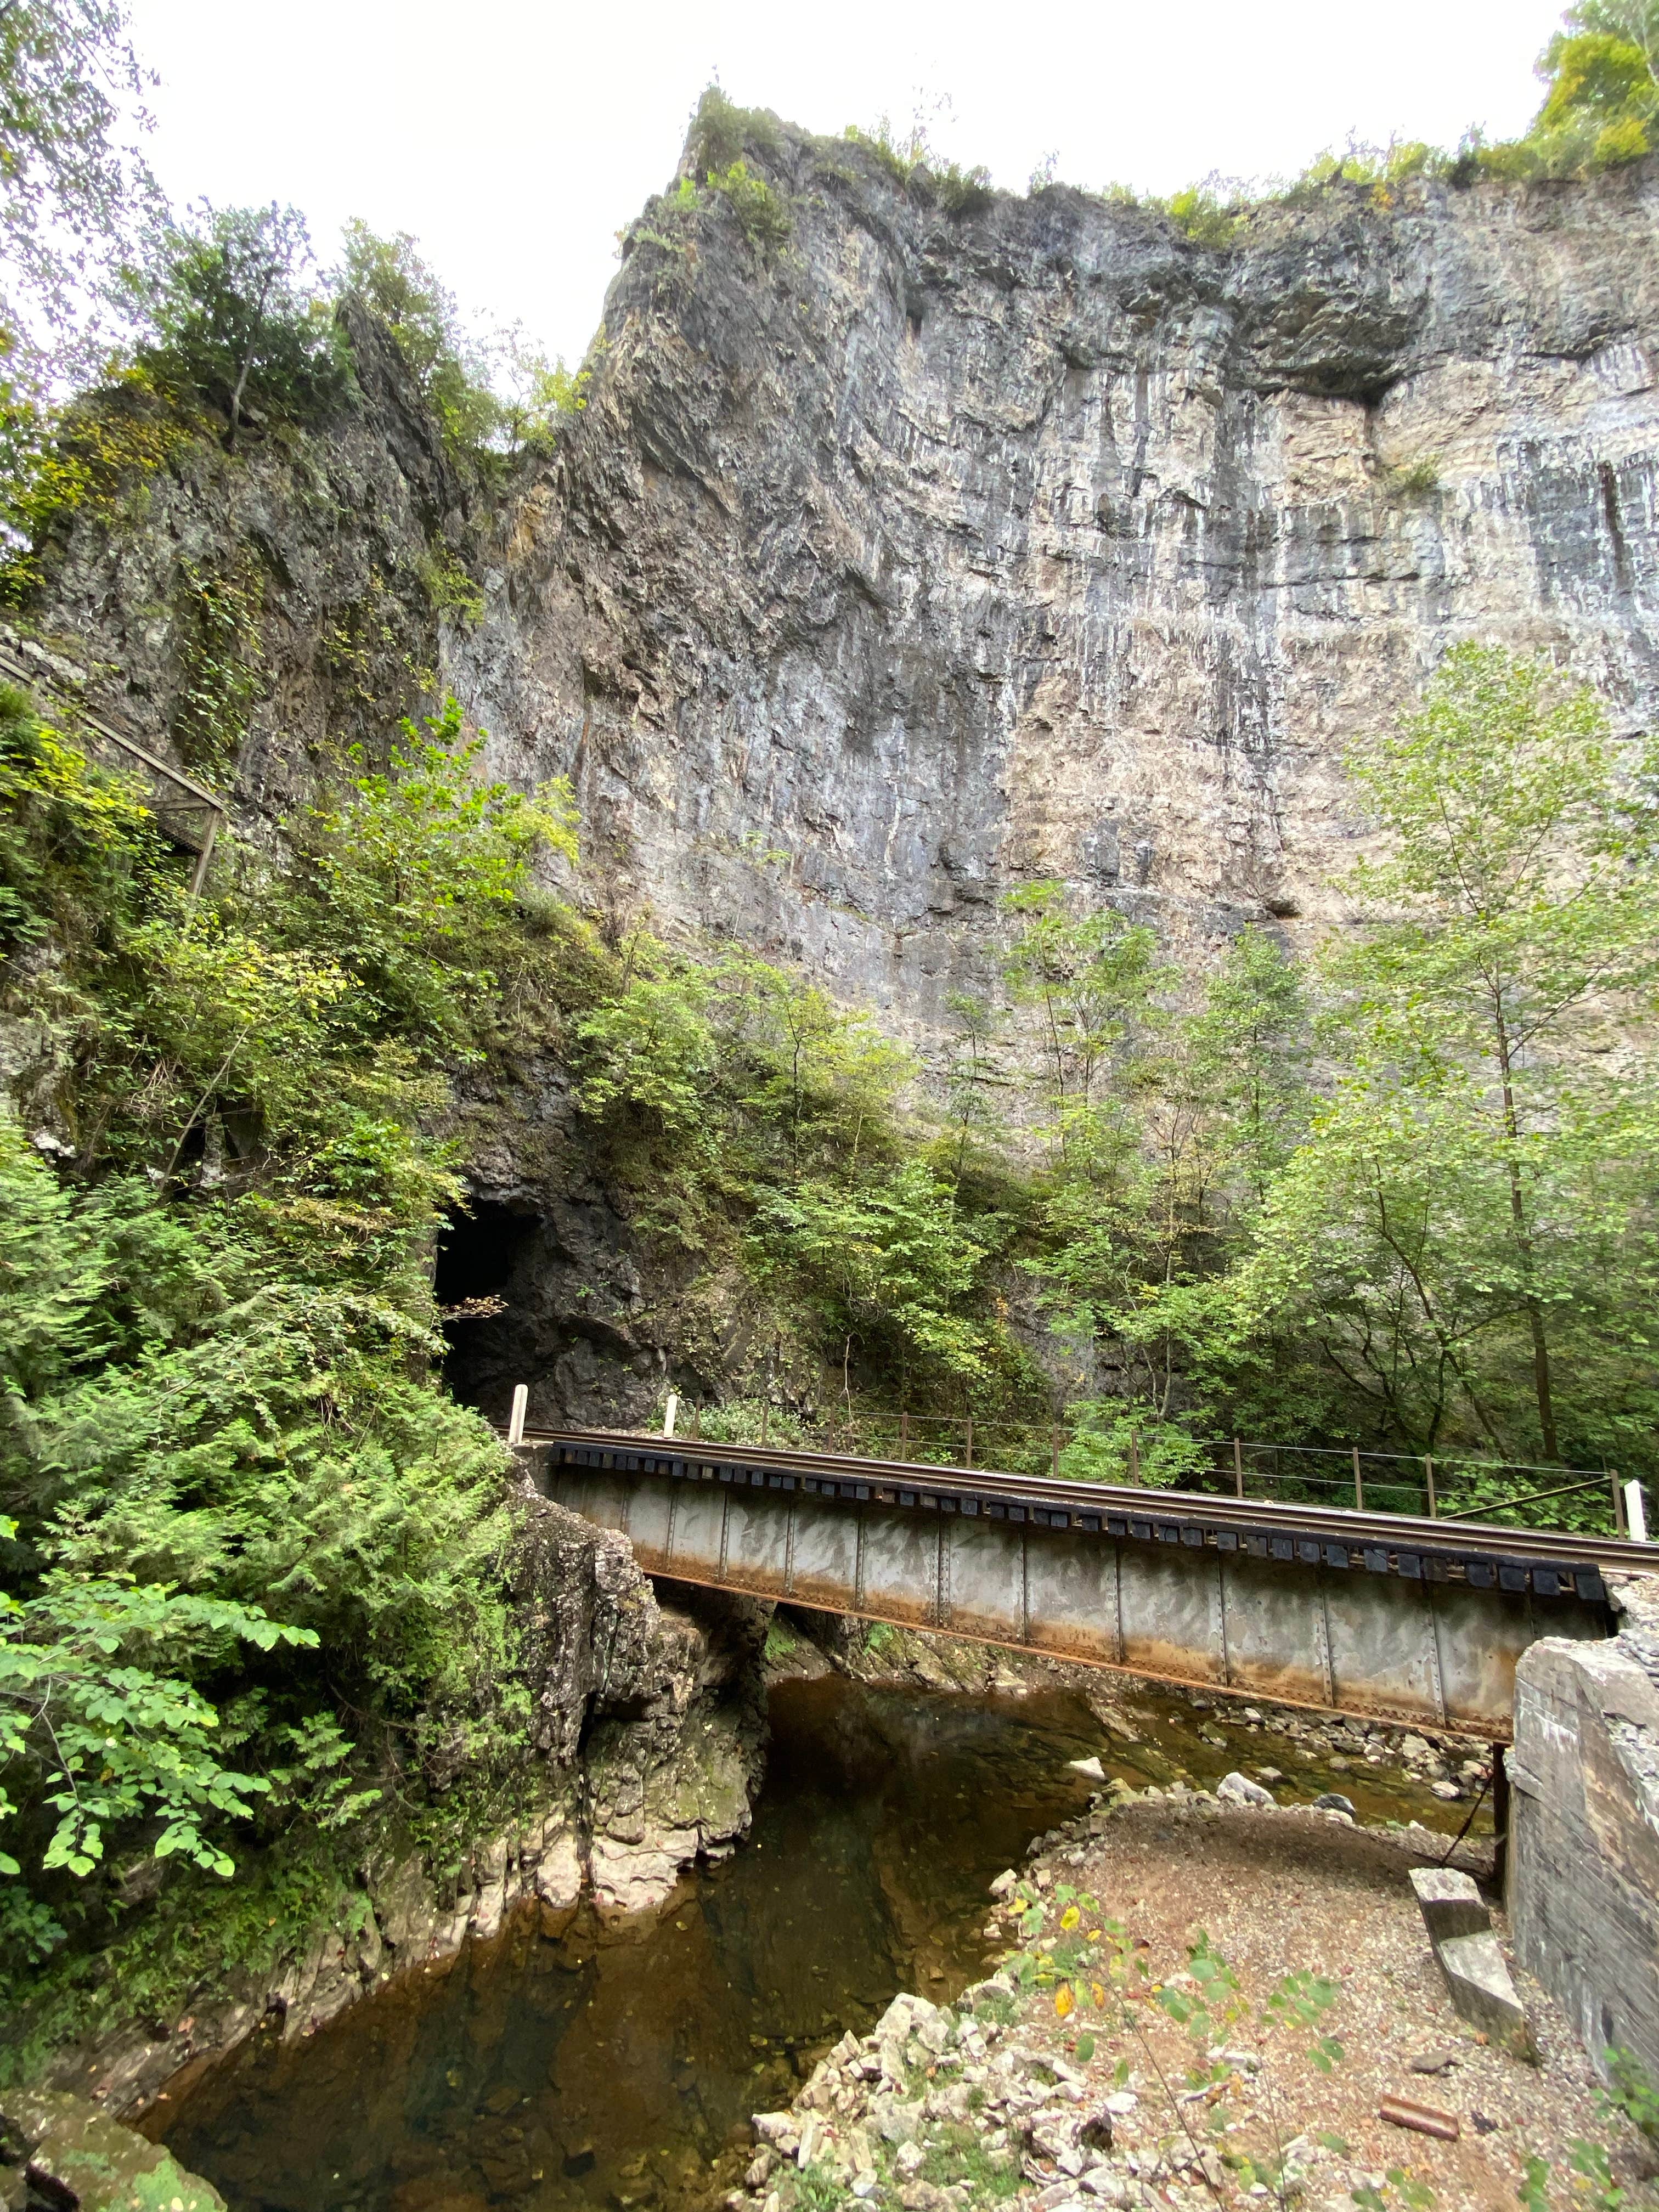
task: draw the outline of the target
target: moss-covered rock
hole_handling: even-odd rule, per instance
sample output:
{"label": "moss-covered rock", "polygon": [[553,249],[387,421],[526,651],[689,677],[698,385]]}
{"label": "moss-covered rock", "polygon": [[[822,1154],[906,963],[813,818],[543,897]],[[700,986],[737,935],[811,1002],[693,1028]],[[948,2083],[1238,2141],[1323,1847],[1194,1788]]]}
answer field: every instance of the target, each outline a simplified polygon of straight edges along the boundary
{"label": "moss-covered rock", "polygon": [[0,2182],[9,2208],[55,2207],[55,2212],[225,2212],[224,2201],[208,2182],[180,2167],[168,2151],[125,2126],[88,2100],[63,2091],[9,2092],[0,2121],[5,2163],[0,2165]]}

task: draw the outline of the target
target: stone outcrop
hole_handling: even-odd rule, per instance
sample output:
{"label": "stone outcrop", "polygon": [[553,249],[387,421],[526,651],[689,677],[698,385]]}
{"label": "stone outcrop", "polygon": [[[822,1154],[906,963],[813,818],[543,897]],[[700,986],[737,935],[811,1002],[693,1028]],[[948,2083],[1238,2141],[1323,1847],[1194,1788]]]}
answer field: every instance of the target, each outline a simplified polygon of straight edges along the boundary
{"label": "stone outcrop", "polygon": [[526,1498],[519,1556],[526,1671],[534,1685],[533,1741],[556,1760],[580,1761],[579,1820],[596,1904],[605,1915],[649,1910],[660,1903],[690,1861],[721,1856],[749,1826],[750,1791],[758,1781],[765,1726],[762,1662],[768,1609],[748,1601],[646,1577],[624,1537],[601,1530],[549,1500]]}
{"label": "stone outcrop", "polygon": [[318,1927],[307,1950],[264,1975],[246,1973],[209,1989],[176,2024],[140,2028],[61,2053],[48,2078],[55,2087],[91,2091],[101,2108],[118,2113],[146,2109],[165,2087],[176,2100],[205,2068],[274,2017],[286,2041],[315,2030],[398,1972],[452,1960],[465,1942],[493,1939],[511,1911],[536,1909],[550,1933],[566,1927],[586,1893],[600,1918],[613,1920],[656,1909],[691,1862],[723,1857],[748,1827],[764,1747],[763,1612],[746,1602],[665,1583],[659,1595],[635,1564],[626,1539],[601,1531],[550,1502],[529,1494],[522,1503],[515,1571],[520,1638],[519,1668],[530,1698],[532,1747],[544,1764],[526,1795],[540,1794],[540,1808],[504,1832],[478,1840],[442,1880],[393,1833],[384,1837],[344,1925]]}
{"label": "stone outcrop", "polygon": [[223,2199],[209,2183],[180,2167],[169,2152],[115,2121],[88,2100],[63,2091],[9,2091],[0,2114],[0,2202],[18,2212],[226,2212]]}
{"label": "stone outcrop", "polygon": [[[109,708],[146,745],[191,764],[191,730],[199,742],[200,701],[220,681],[207,662],[245,661],[246,736],[230,773],[222,763],[196,760],[197,771],[228,794],[241,823],[259,832],[310,794],[314,756],[325,739],[383,741],[399,717],[437,696],[443,603],[465,580],[459,558],[468,542],[467,489],[446,456],[435,422],[393,340],[372,319],[350,305],[342,311],[355,372],[348,399],[313,433],[282,432],[228,455],[210,435],[181,437],[168,443],[163,465],[125,483],[121,497],[60,515],[40,551],[44,582],[24,612],[24,623],[88,674],[91,700]],[[91,403],[118,417],[143,409],[141,400],[122,395]]]}
{"label": "stone outcrop", "polygon": [[1659,1577],[1609,1576],[1609,1587],[1621,1611],[1622,1633],[1605,1643],[1577,1644],[1547,1638],[1529,1648],[1516,1668],[1514,1747],[1506,1759],[1512,1793],[1507,1901],[1517,1958],[1562,2004],[1593,2060],[1603,2067],[1609,2047],[1631,2051],[1650,2079],[1659,2073]]}

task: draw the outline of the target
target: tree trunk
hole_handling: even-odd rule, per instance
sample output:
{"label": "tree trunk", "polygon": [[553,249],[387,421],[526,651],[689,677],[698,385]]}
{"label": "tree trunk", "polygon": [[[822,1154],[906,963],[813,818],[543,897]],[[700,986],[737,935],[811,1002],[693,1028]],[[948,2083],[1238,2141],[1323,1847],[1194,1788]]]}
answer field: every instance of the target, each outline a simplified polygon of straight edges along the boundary
{"label": "tree trunk", "polygon": [[[1533,1247],[1525,1211],[1519,1165],[1512,1149],[1518,1141],[1518,1118],[1515,1103],[1510,1046],[1501,1008],[1495,1013],[1495,1028],[1501,1077],[1504,1130],[1510,1147],[1507,1167],[1512,1224],[1525,1275],[1530,1282],[1534,1273]],[[1542,1304],[1530,1286],[1525,1294],[1532,1345],[1534,1383],[1544,1459],[1551,1463],[1559,1460],[1559,1453],[1553,1400],[1551,1364]]]}
{"label": "tree trunk", "polygon": [[252,349],[244,355],[235,386],[231,396],[227,451],[234,451],[242,403],[252,365]]}

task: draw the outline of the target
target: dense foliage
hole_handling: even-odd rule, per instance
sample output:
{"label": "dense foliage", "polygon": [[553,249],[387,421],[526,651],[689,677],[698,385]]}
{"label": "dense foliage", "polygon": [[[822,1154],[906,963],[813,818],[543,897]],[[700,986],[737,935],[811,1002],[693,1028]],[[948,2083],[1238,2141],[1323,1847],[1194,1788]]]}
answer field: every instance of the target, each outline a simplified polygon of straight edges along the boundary
{"label": "dense foliage", "polygon": [[1046,1062],[1039,1084],[1054,1150],[1038,1202],[1045,1235],[1034,1266],[1067,1331],[1087,1334],[1120,1383],[1094,1411],[1073,1464],[1122,1466],[1126,1425],[1139,1423],[1176,1466],[1193,1463],[1160,1421],[1194,1435],[1236,1432],[1510,1462],[1650,1468],[1659,1375],[1650,1322],[1659,1256],[1650,1163],[1659,1142],[1659,1087],[1649,1037],[1659,973],[1659,883],[1654,869],[1659,761],[1645,741],[1616,742],[1596,698],[1537,663],[1469,646],[1455,651],[1397,733],[1357,745],[1350,766],[1382,833],[1377,857],[1357,866],[1346,887],[1361,926],[1333,939],[1305,975],[1260,930],[1237,936],[1196,996],[1155,966],[1152,939],[1111,912],[1073,916],[1058,885],[1017,895],[1010,981],[1039,1008]]}
{"label": "dense foliage", "polygon": [[[228,1874],[237,1817],[256,1813],[254,1842],[325,1832],[389,1791],[404,1799],[500,1763],[517,1738],[505,1584],[504,1455],[487,1427],[444,1394],[432,1364],[443,1347],[428,1280],[434,1223],[459,1192],[449,1146],[431,1133],[455,1070],[495,1035],[506,986],[532,1004],[551,964],[522,907],[536,851],[571,847],[567,804],[556,790],[531,801],[477,780],[454,712],[404,736],[383,769],[348,756],[278,860],[231,844],[206,896],[192,903],[141,805],[13,693],[0,695],[0,994],[49,1091],[56,1135],[0,1117],[0,1692],[9,1836],[1,1942],[25,1951],[95,1934],[114,1893],[74,1876],[173,1853]],[[103,1730],[101,1763],[89,1760],[87,1728]]]}
{"label": "dense foliage", "polygon": [[[454,1147],[441,1134],[461,1070],[554,1043],[574,1067],[594,1146],[651,1237],[687,1261],[714,1317],[725,1298],[749,1316],[758,1392],[808,1408],[829,1389],[1006,1387],[1020,1369],[984,1291],[996,1223],[918,1152],[896,1110],[907,1058],[798,976],[746,955],[699,963],[638,930],[612,949],[533,876],[538,854],[575,855],[568,797],[556,787],[530,799],[481,780],[456,709],[404,732],[382,763],[345,750],[273,852],[228,842],[197,902],[138,799],[15,692],[0,694],[0,1013],[22,1047],[28,1120],[0,1115],[0,1972],[45,1954],[74,1983],[165,1858],[184,1863],[161,1894],[180,1929],[206,1911],[190,1884],[308,1863],[324,1886],[296,1890],[296,1911],[326,1904],[331,1838],[490,1788],[520,1763],[522,1701],[508,1597],[506,1456],[481,1419],[445,1394],[429,1267],[438,1227],[463,1197]],[[721,1370],[693,1340],[687,1367],[712,1392]]]}

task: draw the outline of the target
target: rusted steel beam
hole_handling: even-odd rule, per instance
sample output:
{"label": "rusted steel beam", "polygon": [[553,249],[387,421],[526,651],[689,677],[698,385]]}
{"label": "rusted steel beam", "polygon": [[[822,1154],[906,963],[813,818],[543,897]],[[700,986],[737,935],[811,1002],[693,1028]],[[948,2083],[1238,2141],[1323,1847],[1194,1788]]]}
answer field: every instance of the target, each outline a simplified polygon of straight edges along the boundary
{"label": "rusted steel beam", "polygon": [[528,1432],[525,1446],[540,1487],[601,1524],[625,1530],[647,1571],[821,1609],[850,1613],[1204,1688],[1507,1741],[1516,1660],[1538,1636],[1597,1638],[1607,1633],[1602,1566],[1650,1564],[1644,1547],[1502,1529],[1426,1528],[1409,1518],[958,1470],[592,1432]]}

